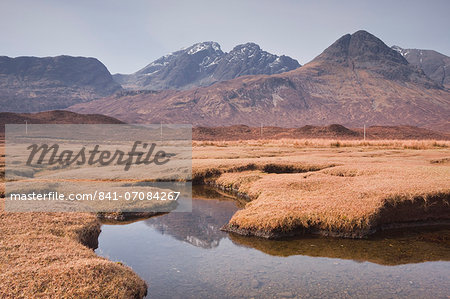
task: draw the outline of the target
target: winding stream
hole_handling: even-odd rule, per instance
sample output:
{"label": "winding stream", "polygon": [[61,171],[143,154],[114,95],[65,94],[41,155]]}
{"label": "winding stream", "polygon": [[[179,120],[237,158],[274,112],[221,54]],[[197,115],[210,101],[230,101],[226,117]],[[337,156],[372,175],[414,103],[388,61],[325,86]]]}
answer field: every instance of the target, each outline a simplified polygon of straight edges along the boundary
{"label": "winding stream", "polygon": [[305,236],[300,238],[277,241],[232,235],[220,231],[220,227],[227,222],[238,208],[238,203],[206,187],[195,187],[193,191],[192,213],[175,212],[148,219],[125,224],[103,224],[97,254],[128,265],[149,284],[148,298],[229,298],[233,297],[278,298],[356,297],[375,298],[450,298],[450,232],[448,228],[400,231],[377,235],[367,240],[355,240]]}

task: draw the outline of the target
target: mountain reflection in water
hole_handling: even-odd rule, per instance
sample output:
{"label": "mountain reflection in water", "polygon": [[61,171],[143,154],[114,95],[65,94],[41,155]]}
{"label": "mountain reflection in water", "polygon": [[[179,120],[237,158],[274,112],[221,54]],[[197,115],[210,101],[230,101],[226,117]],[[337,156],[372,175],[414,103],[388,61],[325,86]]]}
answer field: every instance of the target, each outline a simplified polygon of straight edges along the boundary
{"label": "mountain reflection in water", "polygon": [[192,209],[192,213],[178,212],[171,213],[158,217],[156,217],[145,220],[145,224],[151,227],[162,234],[169,235],[178,240],[184,241],[198,247],[207,248],[213,248],[219,245],[220,240],[227,237],[227,233],[220,231],[220,227],[224,225],[238,209],[236,205],[233,201],[225,200],[221,201],[205,199],[197,199],[193,201]]}
{"label": "mountain reflection in water", "polygon": [[225,233],[219,230],[229,220],[242,204],[233,200],[225,195],[205,186],[197,186],[193,188],[193,197],[192,213],[171,213],[145,220],[144,223],[164,235],[169,235],[176,239],[205,249],[218,247],[221,239],[228,238],[236,245],[252,248],[273,256],[281,256],[304,255],[314,257],[323,257],[347,259],[363,262],[367,261],[383,265],[396,265],[429,261],[450,260],[450,230],[446,228],[436,228],[399,230],[376,234],[368,239],[359,240],[321,237],[308,235],[280,240],[271,240]]}
{"label": "mountain reflection in water", "polygon": [[209,298],[213,297],[236,298],[275,298],[290,297],[313,298],[399,298],[447,298],[450,291],[448,280],[450,273],[450,246],[449,242],[450,230],[446,228],[420,230],[412,229],[377,235],[365,240],[358,240],[304,236],[282,240],[269,240],[230,234],[220,231],[220,227],[228,222],[238,208],[237,202],[205,187],[195,187],[191,213],[174,212],[156,217],[121,225],[102,225],[97,254],[128,265],[149,284],[149,298]]}

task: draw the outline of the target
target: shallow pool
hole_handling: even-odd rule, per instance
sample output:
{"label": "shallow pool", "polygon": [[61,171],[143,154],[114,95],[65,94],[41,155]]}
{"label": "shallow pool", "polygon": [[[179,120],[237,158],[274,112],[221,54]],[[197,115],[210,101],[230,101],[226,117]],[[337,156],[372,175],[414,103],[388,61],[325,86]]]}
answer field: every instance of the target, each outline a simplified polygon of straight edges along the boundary
{"label": "shallow pool", "polygon": [[233,297],[278,298],[356,297],[373,298],[449,298],[450,292],[450,230],[445,228],[436,229],[399,231],[381,234],[366,240],[355,240],[318,237],[304,237],[278,241],[232,235],[220,231],[220,227],[226,223],[238,208],[238,203],[205,187],[195,187],[191,213],[175,212],[144,220],[119,225],[103,224],[97,254],[128,265],[149,284],[148,298],[229,298]]}

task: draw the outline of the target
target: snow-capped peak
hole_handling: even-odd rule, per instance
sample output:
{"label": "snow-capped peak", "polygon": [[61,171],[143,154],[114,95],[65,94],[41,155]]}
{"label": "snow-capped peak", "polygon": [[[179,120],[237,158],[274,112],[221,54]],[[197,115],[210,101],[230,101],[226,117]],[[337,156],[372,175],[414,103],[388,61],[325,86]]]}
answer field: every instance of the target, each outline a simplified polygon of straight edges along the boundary
{"label": "snow-capped peak", "polygon": [[218,43],[214,42],[201,42],[203,43],[198,43],[190,47],[188,51],[188,54],[192,55],[196,53],[204,50],[211,49],[215,52],[222,52]]}

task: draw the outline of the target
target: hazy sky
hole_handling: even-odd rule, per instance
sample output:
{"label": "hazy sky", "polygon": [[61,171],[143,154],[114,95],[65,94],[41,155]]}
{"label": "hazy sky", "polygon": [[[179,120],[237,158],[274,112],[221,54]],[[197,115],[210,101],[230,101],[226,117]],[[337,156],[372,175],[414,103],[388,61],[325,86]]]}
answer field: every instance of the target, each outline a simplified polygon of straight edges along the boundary
{"label": "hazy sky", "polygon": [[304,65],[342,35],[364,29],[376,35],[390,46],[394,44],[407,48],[433,49],[450,56],[450,0],[397,1],[389,0],[322,1],[318,0],[303,1],[225,0],[220,1],[208,0],[193,1],[97,0],[49,1],[29,0],[0,0],[0,55],[13,56],[54,56],[62,54],[95,57],[101,60],[112,73],[132,73],[163,55],[198,42],[211,40],[219,42],[223,51],[228,51],[238,44],[252,41],[260,45],[264,50],[277,54],[289,55]]}

